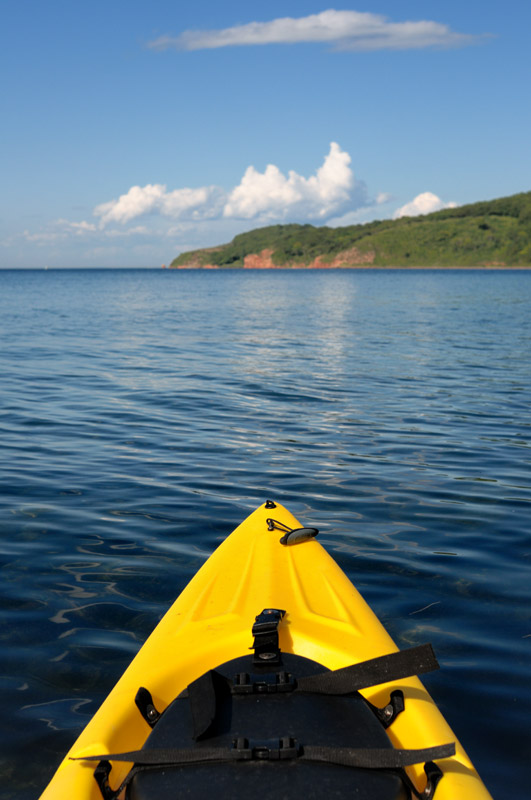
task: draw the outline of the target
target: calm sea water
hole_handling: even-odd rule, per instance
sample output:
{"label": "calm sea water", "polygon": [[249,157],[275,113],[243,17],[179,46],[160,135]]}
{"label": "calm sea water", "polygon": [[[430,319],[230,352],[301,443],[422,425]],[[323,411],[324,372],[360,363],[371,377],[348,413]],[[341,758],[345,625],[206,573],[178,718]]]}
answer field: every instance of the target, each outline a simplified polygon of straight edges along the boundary
{"label": "calm sea water", "polygon": [[0,776],[3,797],[29,800],[38,796],[63,755],[175,597],[219,542],[256,506],[271,496],[287,505],[303,523],[321,528],[321,539],[378,614],[400,647],[432,641],[443,669],[424,680],[496,798],[525,797],[530,759],[531,545],[531,272],[429,271],[48,271],[0,272],[0,558],[1,568],[0,649]]}

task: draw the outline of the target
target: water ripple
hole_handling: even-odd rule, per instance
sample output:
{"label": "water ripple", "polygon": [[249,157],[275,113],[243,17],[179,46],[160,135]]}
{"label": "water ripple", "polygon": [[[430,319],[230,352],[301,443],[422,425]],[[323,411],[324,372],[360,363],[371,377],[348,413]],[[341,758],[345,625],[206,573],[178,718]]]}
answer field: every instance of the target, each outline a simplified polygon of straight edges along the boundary
{"label": "water ripple", "polygon": [[521,736],[531,710],[528,680],[531,642],[529,575],[531,544],[529,536],[531,396],[529,353],[531,337],[531,273],[515,272],[354,271],[210,273],[52,270],[2,273],[0,299],[0,449],[0,564],[2,568],[0,683],[9,733],[1,736],[0,776],[8,779],[8,797],[24,800],[37,796],[63,754],[174,598],[226,534],[269,495],[285,503],[305,522],[320,527],[324,543],[365,596],[401,647],[431,639],[444,669],[425,680],[495,796],[517,796],[526,779]]}

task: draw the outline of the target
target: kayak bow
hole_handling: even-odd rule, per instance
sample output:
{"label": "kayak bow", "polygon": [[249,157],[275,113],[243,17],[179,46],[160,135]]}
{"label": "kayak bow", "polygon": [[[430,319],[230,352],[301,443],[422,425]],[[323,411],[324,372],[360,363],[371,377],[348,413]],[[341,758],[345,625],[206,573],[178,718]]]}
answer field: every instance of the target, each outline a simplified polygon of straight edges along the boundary
{"label": "kayak bow", "polygon": [[261,797],[317,797],[326,792],[380,800],[422,797],[426,800],[487,800],[491,797],[466,754],[417,675],[437,666],[430,648],[422,647],[399,653],[390,636],[340,568],[315,539],[316,529],[303,527],[282,505],[269,501],[251,514],[213,553],[170,608],[62,762],[40,800],[112,800],[117,796],[140,800],[176,796],[183,786],[196,797],[215,791],[219,797],[242,797],[258,778]]}

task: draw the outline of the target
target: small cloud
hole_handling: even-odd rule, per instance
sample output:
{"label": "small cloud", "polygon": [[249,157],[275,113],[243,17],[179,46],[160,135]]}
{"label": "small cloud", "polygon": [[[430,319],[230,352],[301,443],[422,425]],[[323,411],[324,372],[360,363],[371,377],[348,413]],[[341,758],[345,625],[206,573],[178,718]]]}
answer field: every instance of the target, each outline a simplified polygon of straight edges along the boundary
{"label": "small cloud", "polygon": [[170,48],[187,51],[228,47],[321,42],[336,44],[336,49],[362,51],[419,49],[424,48],[443,48],[468,45],[483,37],[454,32],[447,24],[427,20],[398,22],[392,22],[384,15],[348,10],[329,9],[320,13],[298,18],[284,17],[265,22],[253,22],[217,30],[188,30],[177,36],[164,35],[148,44],[151,49],[162,51]]}
{"label": "small cloud", "polygon": [[447,203],[443,201],[436,195],[430,192],[425,192],[416,196],[411,202],[406,204],[395,211],[393,215],[394,219],[411,216],[423,215],[447,208],[455,208],[458,204],[452,201]]}
{"label": "small cloud", "polygon": [[140,236],[151,236],[154,232],[147,227],[139,225],[131,228],[121,229],[113,228],[105,231],[105,235],[108,239]]}
{"label": "small cloud", "polygon": [[95,233],[98,227],[94,224],[86,221],[74,222],[64,219],[57,219],[50,225],[50,229],[36,232],[31,232],[28,230],[23,231],[22,236],[26,241],[41,245],[50,244],[59,241],[65,240],[73,236],[81,237]]}
{"label": "small cloud", "polygon": [[66,232],[52,231],[44,231],[33,233],[26,229],[23,231],[22,236],[26,241],[38,244],[48,244],[68,238]]}
{"label": "small cloud", "polygon": [[183,188],[168,192],[166,186],[161,184],[149,184],[143,187],[134,186],[116,200],[112,200],[98,205],[94,210],[94,215],[100,218],[101,228],[112,222],[126,223],[137,217],[156,212],[174,219],[183,216],[195,219],[208,217],[215,213],[214,208],[219,205],[219,196],[220,190],[216,187],[202,187],[197,189]]}
{"label": "small cloud", "polygon": [[98,228],[94,223],[90,223],[86,221],[76,222],[72,222],[64,219],[60,219],[55,222],[56,227],[61,229],[64,234],[73,233],[77,235],[82,235],[95,232]]}

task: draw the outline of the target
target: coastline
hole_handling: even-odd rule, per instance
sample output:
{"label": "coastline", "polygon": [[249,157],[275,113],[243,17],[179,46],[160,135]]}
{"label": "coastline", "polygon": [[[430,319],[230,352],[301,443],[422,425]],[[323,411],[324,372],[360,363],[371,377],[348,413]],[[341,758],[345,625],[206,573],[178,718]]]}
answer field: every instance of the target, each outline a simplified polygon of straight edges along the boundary
{"label": "coastline", "polygon": [[465,270],[488,271],[522,271],[531,270],[531,265],[507,265],[503,264],[473,265],[379,265],[368,264],[350,265],[330,265],[322,264],[318,266],[308,265],[283,265],[261,266],[223,267],[209,264],[200,266],[196,265],[180,265],[173,267],[171,266],[167,269],[176,270],[274,270],[329,270],[333,269],[350,270],[436,270],[440,271]]}

